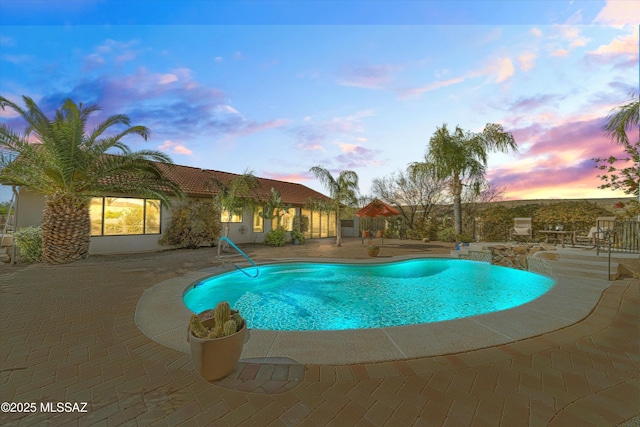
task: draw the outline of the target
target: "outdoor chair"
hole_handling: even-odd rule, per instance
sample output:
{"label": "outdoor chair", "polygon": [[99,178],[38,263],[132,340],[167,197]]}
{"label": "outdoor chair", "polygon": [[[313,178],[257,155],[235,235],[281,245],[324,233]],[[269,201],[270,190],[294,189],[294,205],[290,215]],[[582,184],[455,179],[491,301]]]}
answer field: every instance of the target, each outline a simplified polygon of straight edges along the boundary
{"label": "outdoor chair", "polygon": [[370,240],[372,239],[371,232],[367,230],[363,230],[362,233],[362,244],[364,244],[366,238]]}
{"label": "outdoor chair", "polygon": [[383,232],[382,230],[378,230],[376,233],[375,237],[376,239],[380,239],[381,244],[383,244]]}
{"label": "outdoor chair", "polygon": [[616,217],[598,217],[596,220],[596,226],[590,228],[589,232],[585,234],[584,232],[577,232],[575,237],[576,243],[594,247],[600,244],[606,244],[607,240],[607,232],[613,232],[616,219]]}
{"label": "outdoor chair", "polygon": [[532,238],[532,218],[514,218],[514,226],[510,232],[510,240],[515,240],[519,238],[523,239],[526,241]]}

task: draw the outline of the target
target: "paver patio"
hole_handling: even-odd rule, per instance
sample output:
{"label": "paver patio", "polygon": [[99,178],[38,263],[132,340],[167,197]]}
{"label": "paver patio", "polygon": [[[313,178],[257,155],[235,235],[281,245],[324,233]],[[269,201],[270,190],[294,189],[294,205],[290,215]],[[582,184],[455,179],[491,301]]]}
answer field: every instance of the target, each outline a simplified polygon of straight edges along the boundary
{"label": "paver patio", "polygon": [[[387,362],[336,366],[318,365],[241,363],[234,375],[216,383],[207,383],[195,371],[189,355],[162,346],[143,335],[134,324],[136,305],[144,290],[164,280],[214,265],[214,248],[124,256],[96,257],[66,266],[0,266],[0,402],[33,403],[49,402],[87,402],[87,413],[0,413],[0,425],[112,425],[317,426],[429,426],[433,425],[586,426],[637,425],[640,397],[639,369],[640,365],[640,281],[632,278],[613,282],[587,317],[574,325],[513,343],[461,353]],[[277,249],[258,246],[247,249],[254,259],[309,257],[367,258],[359,239],[350,240],[344,248],[335,248],[330,239]],[[404,246],[390,242],[383,249],[382,256],[415,253],[448,253],[450,248],[432,244],[412,243]]]}

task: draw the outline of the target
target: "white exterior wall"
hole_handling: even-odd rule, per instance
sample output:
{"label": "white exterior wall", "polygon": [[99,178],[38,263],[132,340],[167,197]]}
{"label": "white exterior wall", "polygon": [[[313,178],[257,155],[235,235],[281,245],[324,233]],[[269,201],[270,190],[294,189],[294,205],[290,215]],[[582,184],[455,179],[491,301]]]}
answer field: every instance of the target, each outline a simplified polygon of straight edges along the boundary
{"label": "white exterior wall", "polygon": [[43,195],[29,190],[23,187],[20,187],[16,208],[16,229],[32,226],[37,226],[41,224],[43,217],[43,213],[45,205]]}
{"label": "white exterior wall", "polygon": [[[97,236],[91,237],[89,254],[115,254],[165,250],[172,247],[159,244],[159,242],[168,226],[171,218],[171,210],[163,204],[161,214],[161,234],[143,235]],[[45,204],[43,195],[21,188],[19,197],[17,214],[16,218],[17,228],[41,225]],[[271,220],[264,220],[264,233],[253,233],[253,211],[247,208],[243,214],[243,223],[230,223],[230,239],[235,243],[263,243],[266,233],[271,230]],[[243,225],[245,232],[241,232]]]}

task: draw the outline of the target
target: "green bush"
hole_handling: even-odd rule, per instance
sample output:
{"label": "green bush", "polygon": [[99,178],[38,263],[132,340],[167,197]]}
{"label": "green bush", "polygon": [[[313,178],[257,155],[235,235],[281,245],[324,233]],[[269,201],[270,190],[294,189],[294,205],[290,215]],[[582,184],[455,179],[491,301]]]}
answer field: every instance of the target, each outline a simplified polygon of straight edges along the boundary
{"label": "green bush", "polygon": [[279,227],[268,232],[265,236],[265,240],[264,242],[266,246],[280,247],[285,245],[286,236],[286,232],[283,227]]}
{"label": "green bush", "polygon": [[41,238],[42,230],[40,226],[31,226],[29,227],[21,228],[14,233],[15,244],[18,249],[22,258],[26,261],[32,263],[37,263],[41,261],[42,255],[42,240]]}
{"label": "green bush", "polygon": [[456,236],[456,240],[457,242],[470,243],[473,239],[473,238],[470,234],[466,233],[462,233],[457,235]]}
{"label": "green bush", "polygon": [[448,227],[443,229],[438,232],[438,239],[439,241],[448,242],[455,242],[456,240],[456,235],[455,231],[453,227]]}
{"label": "green bush", "polygon": [[176,205],[172,210],[172,216],[169,225],[160,242],[161,244],[172,245],[183,248],[190,248],[195,249],[206,243],[212,244],[220,235],[221,230],[220,217],[220,212],[217,206],[213,201],[196,200],[192,200]]}

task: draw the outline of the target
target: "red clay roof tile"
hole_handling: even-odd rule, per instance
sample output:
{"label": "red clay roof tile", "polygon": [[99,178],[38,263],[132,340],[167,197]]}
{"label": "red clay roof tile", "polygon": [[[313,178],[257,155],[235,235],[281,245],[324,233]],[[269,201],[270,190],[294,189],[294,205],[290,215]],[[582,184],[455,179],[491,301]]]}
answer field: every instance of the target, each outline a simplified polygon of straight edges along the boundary
{"label": "red clay roof tile", "polygon": [[[166,176],[176,182],[185,193],[190,196],[211,196],[217,193],[216,187],[206,184],[211,178],[215,177],[223,182],[234,178],[241,175],[238,174],[226,172],[179,165],[175,164],[171,165],[159,164],[160,168]],[[301,184],[287,182],[265,178],[257,177],[259,184],[258,194],[266,199],[270,196],[270,190],[273,188],[281,193],[281,197],[284,203],[301,206],[310,198],[318,198],[330,201],[330,198],[320,193]]]}

